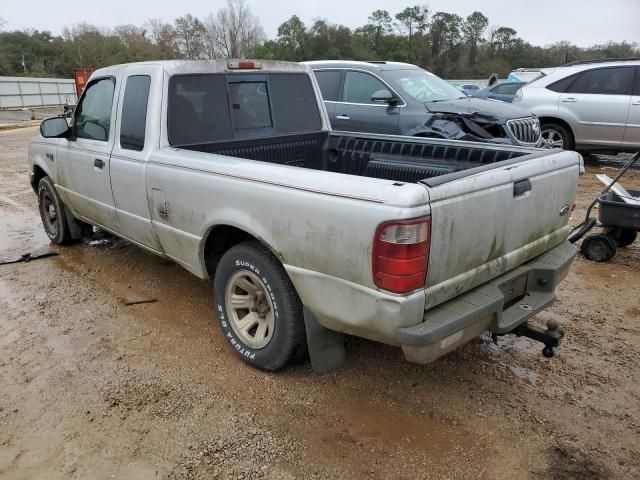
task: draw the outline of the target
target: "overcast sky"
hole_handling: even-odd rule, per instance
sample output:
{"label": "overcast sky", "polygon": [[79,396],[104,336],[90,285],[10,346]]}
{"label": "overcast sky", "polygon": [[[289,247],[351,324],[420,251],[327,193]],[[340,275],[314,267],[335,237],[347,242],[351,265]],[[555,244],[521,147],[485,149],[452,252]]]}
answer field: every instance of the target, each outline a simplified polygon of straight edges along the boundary
{"label": "overcast sky", "polygon": [[[616,41],[640,42],[640,0],[433,0],[425,2],[390,0],[282,0],[277,1],[249,0],[251,7],[260,20],[268,36],[275,37],[278,25],[295,13],[307,24],[318,18],[325,18],[331,22],[356,27],[365,23],[369,14],[376,9],[386,9],[393,15],[408,5],[427,4],[432,12],[440,10],[458,14],[464,17],[478,9],[489,18],[492,25],[509,26],[517,30],[521,37],[535,45],[544,45],[562,40],[568,40],[580,46]],[[107,27],[125,23],[142,24],[149,18],[161,18],[167,22],[187,13],[203,18],[222,6],[226,0],[108,0],[103,2],[58,0],[0,0],[0,16],[8,22],[4,27],[9,30],[30,28],[60,33],[63,26],[75,23],[84,22]]]}

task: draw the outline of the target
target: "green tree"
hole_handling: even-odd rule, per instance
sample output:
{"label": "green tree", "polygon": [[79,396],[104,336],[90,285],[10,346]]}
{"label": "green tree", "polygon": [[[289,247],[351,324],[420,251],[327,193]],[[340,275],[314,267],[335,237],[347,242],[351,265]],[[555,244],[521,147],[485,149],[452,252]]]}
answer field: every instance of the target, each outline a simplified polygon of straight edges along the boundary
{"label": "green tree", "polygon": [[458,15],[445,12],[437,12],[433,15],[430,27],[431,52],[434,57],[439,56],[449,49],[457,45],[461,42],[461,34],[462,18]]}
{"label": "green tree", "polygon": [[296,61],[301,61],[306,59],[306,52],[307,34],[305,25],[298,16],[294,15],[278,27],[277,45],[279,54],[278,58],[286,59]]}
{"label": "green tree", "polygon": [[381,37],[391,32],[392,28],[392,18],[388,11],[379,9],[373,12],[368,18],[368,23],[364,28],[369,30],[363,30],[363,33],[373,33],[373,51],[378,52],[379,50]]}
{"label": "green tree", "polygon": [[422,31],[426,28],[428,13],[427,7],[414,6],[412,7],[407,7],[403,10],[395,15],[399,28],[408,35],[408,40],[409,52],[412,52],[412,39],[415,31]]}
{"label": "green tree", "polygon": [[462,31],[465,42],[469,49],[469,61],[472,67],[475,67],[477,59],[478,47],[482,40],[490,20],[479,11],[475,11],[466,18],[462,25]]}

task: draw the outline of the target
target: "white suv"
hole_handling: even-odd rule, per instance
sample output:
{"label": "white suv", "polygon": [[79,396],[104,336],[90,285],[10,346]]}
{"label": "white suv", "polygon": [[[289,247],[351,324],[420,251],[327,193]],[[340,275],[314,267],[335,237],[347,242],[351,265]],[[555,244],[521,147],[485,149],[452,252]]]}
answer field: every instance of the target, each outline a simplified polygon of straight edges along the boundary
{"label": "white suv", "polygon": [[606,61],[576,62],[552,69],[542,70],[544,76],[522,87],[515,95],[513,103],[523,107],[535,114],[541,121],[544,147],[596,152],[640,151],[640,59],[616,61]]}

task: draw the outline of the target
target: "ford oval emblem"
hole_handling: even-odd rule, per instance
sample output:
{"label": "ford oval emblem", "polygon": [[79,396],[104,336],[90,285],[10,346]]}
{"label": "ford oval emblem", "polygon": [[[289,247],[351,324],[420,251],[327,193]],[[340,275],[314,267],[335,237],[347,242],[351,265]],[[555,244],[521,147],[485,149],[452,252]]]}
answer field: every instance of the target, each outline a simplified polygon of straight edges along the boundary
{"label": "ford oval emblem", "polygon": [[570,210],[570,209],[569,205],[564,205],[560,210],[559,214],[561,215],[559,216],[564,216],[568,214]]}

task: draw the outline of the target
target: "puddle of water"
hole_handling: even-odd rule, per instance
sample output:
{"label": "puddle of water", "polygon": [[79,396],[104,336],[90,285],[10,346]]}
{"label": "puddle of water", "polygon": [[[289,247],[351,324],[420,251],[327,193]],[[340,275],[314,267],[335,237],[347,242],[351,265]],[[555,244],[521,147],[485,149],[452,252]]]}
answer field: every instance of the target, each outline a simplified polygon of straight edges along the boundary
{"label": "puddle of water", "polygon": [[0,217],[0,246],[0,260],[10,260],[14,257],[34,250],[50,243],[39,218],[34,216],[30,211],[6,211],[6,208]]}

